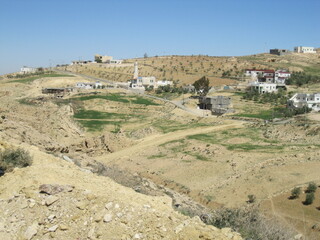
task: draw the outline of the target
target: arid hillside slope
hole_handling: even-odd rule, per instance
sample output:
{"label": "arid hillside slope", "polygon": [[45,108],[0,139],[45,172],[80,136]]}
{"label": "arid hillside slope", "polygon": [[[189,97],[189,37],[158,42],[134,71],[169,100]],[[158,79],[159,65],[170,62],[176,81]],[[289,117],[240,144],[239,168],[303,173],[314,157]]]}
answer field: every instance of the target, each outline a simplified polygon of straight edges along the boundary
{"label": "arid hillside slope", "polygon": [[122,82],[126,82],[132,78],[134,69],[133,65],[137,60],[139,67],[139,76],[154,76],[159,80],[165,79],[173,81],[179,85],[191,84],[203,76],[207,76],[212,86],[231,85],[245,80],[243,74],[245,69],[249,68],[264,69],[287,69],[291,71],[304,71],[311,74],[320,75],[320,54],[303,54],[293,53],[285,56],[280,56],[268,54],[261,54],[237,57],[214,57],[201,55],[187,56],[165,56],[131,59],[126,59],[122,68],[121,65],[96,64],[76,65],[70,66],[66,68],[61,68],[77,73],[81,73],[97,77],[108,80]]}

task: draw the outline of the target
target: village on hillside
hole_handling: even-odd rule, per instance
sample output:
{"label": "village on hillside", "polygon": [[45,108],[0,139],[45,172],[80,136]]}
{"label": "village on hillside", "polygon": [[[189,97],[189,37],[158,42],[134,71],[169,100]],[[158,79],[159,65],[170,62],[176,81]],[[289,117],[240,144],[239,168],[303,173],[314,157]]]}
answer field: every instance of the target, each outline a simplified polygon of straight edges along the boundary
{"label": "village on hillside", "polygon": [[[137,93],[168,92],[180,91],[184,93],[199,94],[197,109],[209,110],[213,115],[221,115],[225,113],[230,113],[234,112],[232,108],[232,98],[224,96],[207,96],[207,93],[220,92],[215,87],[211,87],[203,94],[201,89],[195,89],[194,83],[188,84],[179,84],[175,81],[171,79],[169,80],[165,78],[158,79],[154,76],[141,76],[139,73],[139,63],[135,60],[131,61],[115,59],[111,56],[95,54],[94,61],[88,60],[84,60],[72,61],[70,65],[57,65],[57,69],[62,70],[71,69],[72,72],[77,73],[79,67],[85,68],[90,67],[97,67],[101,69],[118,69],[122,68],[131,69],[133,75],[127,74],[127,82],[118,82],[96,78],[96,82],[78,82],[73,86],[68,86],[64,88],[44,88],[41,93],[48,94],[52,94],[53,96],[62,98],[65,94],[69,94],[75,90],[80,91],[84,90],[101,89],[109,87],[118,87],[137,92]],[[264,68],[265,69],[247,68],[240,73],[240,81],[236,84],[225,85],[222,89],[235,89],[248,92],[255,92],[258,94],[269,94],[287,91],[288,84],[291,82],[290,78],[292,74],[288,69]],[[320,111],[320,101],[319,97],[320,93],[310,93],[298,92],[288,98],[286,104],[287,108],[292,109],[309,109],[315,111]],[[270,55],[284,56],[296,53],[303,54],[316,54],[315,47],[308,47],[300,46],[295,48],[292,52],[286,49],[270,49]],[[33,74],[37,73],[40,69],[23,67],[19,73],[23,75]],[[225,71],[222,75],[228,76],[229,71]],[[148,58],[145,53],[144,59]],[[40,70],[43,71],[42,67]]]}

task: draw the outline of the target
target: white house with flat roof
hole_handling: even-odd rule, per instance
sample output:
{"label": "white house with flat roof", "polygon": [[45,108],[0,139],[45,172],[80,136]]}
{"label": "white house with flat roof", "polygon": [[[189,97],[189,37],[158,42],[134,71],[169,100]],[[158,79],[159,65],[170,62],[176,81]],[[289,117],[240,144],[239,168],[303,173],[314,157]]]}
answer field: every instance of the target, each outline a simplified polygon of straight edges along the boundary
{"label": "white house with flat roof", "polygon": [[294,52],[299,53],[316,53],[316,51],[314,47],[296,46],[298,47],[294,47]]}
{"label": "white house with flat roof", "polygon": [[307,107],[312,109],[315,111],[320,111],[320,93],[307,94],[303,93],[296,93],[295,95],[291,97],[288,101],[288,107],[295,108],[301,108],[307,106]]}
{"label": "white house with flat roof", "polygon": [[20,73],[24,74],[33,73],[37,71],[37,69],[36,68],[28,67],[25,66],[20,69]]}
{"label": "white house with flat roof", "polygon": [[97,89],[102,87],[102,84],[100,82],[90,83],[79,82],[77,83],[76,84],[76,88],[87,89]]}

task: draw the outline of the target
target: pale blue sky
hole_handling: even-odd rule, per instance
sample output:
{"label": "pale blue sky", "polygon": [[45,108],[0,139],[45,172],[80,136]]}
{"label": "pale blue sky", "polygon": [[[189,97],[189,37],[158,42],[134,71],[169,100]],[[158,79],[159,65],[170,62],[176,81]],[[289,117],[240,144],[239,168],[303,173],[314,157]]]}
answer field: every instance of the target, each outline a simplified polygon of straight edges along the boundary
{"label": "pale blue sky", "polygon": [[18,71],[23,65],[37,67],[68,63],[72,60],[83,59],[92,60],[95,53],[111,55],[117,58],[124,58],[141,57],[145,52],[149,55],[168,55],[175,54],[180,55],[203,54],[213,56],[231,56],[246,55],[264,52],[271,48],[281,48],[292,49],[299,45],[320,47],[320,13],[320,0],[0,0],[0,74]]}

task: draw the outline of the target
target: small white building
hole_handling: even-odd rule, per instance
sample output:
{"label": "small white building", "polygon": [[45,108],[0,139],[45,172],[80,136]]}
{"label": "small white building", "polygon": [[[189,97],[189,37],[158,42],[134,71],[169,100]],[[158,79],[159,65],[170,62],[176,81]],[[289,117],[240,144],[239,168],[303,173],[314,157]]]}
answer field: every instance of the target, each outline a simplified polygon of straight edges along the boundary
{"label": "small white building", "polygon": [[120,60],[112,59],[110,60],[109,60],[105,63],[112,64],[122,64],[123,60]]}
{"label": "small white building", "polygon": [[160,80],[158,81],[157,82],[157,87],[162,86],[173,85],[173,81],[165,80]]}
{"label": "small white building", "polygon": [[91,83],[87,83],[80,82],[76,83],[76,88],[87,89],[97,89],[102,87],[102,84],[99,82]]}
{"label": "small white building", "polygon": [[20,73],[23,74],[33,73],[37,72],[37,69],[36,68],[28,67],[25,66],[20,69]]}
{"label": "small white building", "polygon": [[307,106],[307,107],[312,109],[315,111],[320,111],[320,93],[307,94],[303,93],[296,93],[295,95],[288,100],[288,107],[293,108],[301,108]]}
{"label": "small white building", "polygon": [[316,53],[316,51],[314,47],[308,47],[300,46],[296,46],[298,47],[294,47],[294,52],[299,53]]}
{"label": "small white building", "polygon": [[157,88],[157,85],[156,78],[152,76],[148,77],[139,77],[136,79],[131,80],[129,83],[131,88],[141,89],[145,89],[145,87],[147,87],[154,86],[152,87]]}
{"label": "small white building", "polygon": [[266,93],[277,92],[278,90],[278,84],[274,83],[258,82],[252,82],[251,84],[250,82],[250,87],[256,90],[258,90],[258,92],[264,94],[262,93]]}

